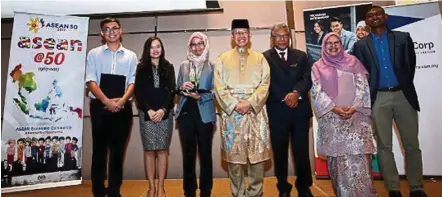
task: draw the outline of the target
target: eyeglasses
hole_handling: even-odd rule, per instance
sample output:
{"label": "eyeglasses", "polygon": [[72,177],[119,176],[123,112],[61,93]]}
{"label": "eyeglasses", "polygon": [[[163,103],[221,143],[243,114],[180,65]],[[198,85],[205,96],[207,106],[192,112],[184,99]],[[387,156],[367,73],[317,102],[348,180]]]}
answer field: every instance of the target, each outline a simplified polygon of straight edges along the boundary
{"label": "eyeglasses", "polygon": [[200,41],[202,42],[195,43],[191,43],[190,46],[192,48],[201,47],[201,48],[205,46],[205,45],[204,41]]}
{"label": "eyeglasses", "polygon": [[271,36],[277,39],[289,39],[290,36],[287,34],[281,34],[283,35],[279,34],[275,34]]}
{"label": "eyeglasses", "polygon": [[111,28],[107,27],[102,29],[103,32],[108,33],[112,32],[116,32],[121,29],[119,28],[121,27],[117,27],[115,26]]}
{"label": "eyeglasses", "polygon": [[241,36],[246,35],[250,32],[248,31],[235,31],[231,33],[236,36]]}
{"label": "eyeglasses", "polygon": [[342,43],[338,41],[335,42],[326,42],[327,47],[328,46],[333,46],[331,45],[335,46],[338,46]]}

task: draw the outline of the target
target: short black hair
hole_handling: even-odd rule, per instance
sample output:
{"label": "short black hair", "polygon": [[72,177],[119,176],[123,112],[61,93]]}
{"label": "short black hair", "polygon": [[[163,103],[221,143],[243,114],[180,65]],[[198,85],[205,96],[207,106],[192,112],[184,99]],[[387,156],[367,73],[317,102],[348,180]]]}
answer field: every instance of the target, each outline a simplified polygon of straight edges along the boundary
{"label": "short black hair", "polygon": [[341,19],[338,17],[332,17],[330,21],[331,22],[337,22],[342,23]]}
{"label": "short black hair", "polygon": [[371,7],[367,10],[369,11],[373,9],[379,8],[378,9],[384,10],[384,8],[378,5],[371,5]]}
{"label": "short black hair", "polygon": [[[120,28],[121,28],[121,24],[119,20],[113,17],[107,17],[101,21],[100,24],[100,30],[103,30],[104,25],[108,23],[115,22],[117,23]],[[106,44],[106,41],[104,37],[102,35],[101,39],[102,38],[101,40],[102,44]],[[124,41],[123,40],[122,36],[120,36],[120,42]]]}
{"label": "short black hair", "polygon": [[119,20],[113,17],[107,17],[101,21],[100,24],[100,29],[103,29],[103,26],[108,23],[115,22],[121,27],[121,24]]}
{"label": "short black hair", "polygon": [[369,14],[367,13],[374,9],[381,9],[385,14],[385,12],[384,8],[378,5],[371,5],[371,7],[367,10],[366,15]]}

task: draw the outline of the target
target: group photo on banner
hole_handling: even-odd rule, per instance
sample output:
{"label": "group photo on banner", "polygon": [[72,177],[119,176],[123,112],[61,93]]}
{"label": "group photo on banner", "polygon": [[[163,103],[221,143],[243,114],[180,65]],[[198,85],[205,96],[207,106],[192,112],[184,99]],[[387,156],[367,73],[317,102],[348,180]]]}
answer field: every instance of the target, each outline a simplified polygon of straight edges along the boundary
{"label": "group photo on banner", "polygon": [[57,16],[23,13],[16,12],[14,19],[7,79],[2,130],[2,156],[3,160],[1,185],[2,192],[7,190],[16,191],[27,190],[26,188],[40,188],[53,187],[59,185],[68,185],[81,184],[83,115],[85,62],[89,19],[85,17]]}

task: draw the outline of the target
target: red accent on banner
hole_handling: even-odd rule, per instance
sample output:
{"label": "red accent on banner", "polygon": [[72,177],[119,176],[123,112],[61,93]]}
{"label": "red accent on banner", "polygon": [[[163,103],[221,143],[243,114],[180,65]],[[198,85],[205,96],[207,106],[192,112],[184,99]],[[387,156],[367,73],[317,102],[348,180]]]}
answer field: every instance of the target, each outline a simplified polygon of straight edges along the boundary
{"label": "red accent on banner", "polygon": [[327,164],[327,160],[326,160],[319,158],[315,158],[315,168],[316,176],[329,176],[329,174]]}

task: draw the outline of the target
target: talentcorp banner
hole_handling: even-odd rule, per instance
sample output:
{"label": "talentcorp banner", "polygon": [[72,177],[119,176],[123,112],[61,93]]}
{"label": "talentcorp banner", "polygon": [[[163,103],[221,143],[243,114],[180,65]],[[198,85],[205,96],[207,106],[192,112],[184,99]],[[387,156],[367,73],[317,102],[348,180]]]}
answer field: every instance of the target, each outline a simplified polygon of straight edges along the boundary
{"label": "talentcorp banner", "polygon": [[[386,7],[385,10],[388,15],[388,19],[387,24],[389,29],[397,31],[409,32],[414,43],[414,47],[416,55],[416,68],[414,80],[420,106],[419,119],[419,134],[420,146],[423,158],[423,174],[427,176],[442,176],[442,160],[440,151],[442,147],[440,140],[442,139],[442,122],[440,118],[440,113],[442,110],[442,105],[441,101],[442,95],[441,91],[442,79],[442,22],[438,2],[431,2],[431,3]],[[395,129],[393,132],[393,150],[399,174],[405,174],[405,151],[399,142],[399,132]]]}
{"label": "talentcorp banner", "polygon": [[85,61],[89,19],[86,17],[54,16],[25,13],[15,13],[14,19],[7,79],[2,132],[2,170],[1,189],[2,193],[61,186],[81,184],[81,175],[84,87]]}

